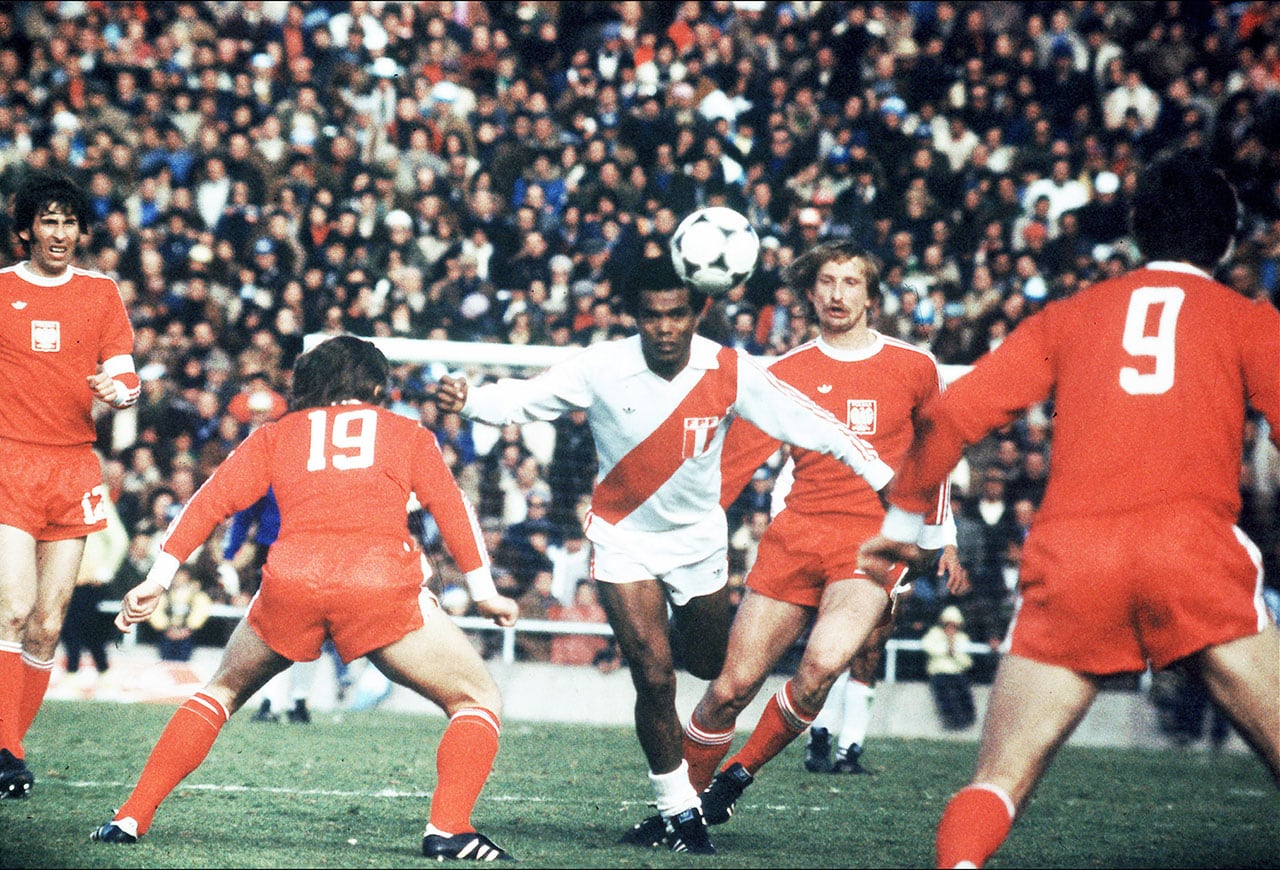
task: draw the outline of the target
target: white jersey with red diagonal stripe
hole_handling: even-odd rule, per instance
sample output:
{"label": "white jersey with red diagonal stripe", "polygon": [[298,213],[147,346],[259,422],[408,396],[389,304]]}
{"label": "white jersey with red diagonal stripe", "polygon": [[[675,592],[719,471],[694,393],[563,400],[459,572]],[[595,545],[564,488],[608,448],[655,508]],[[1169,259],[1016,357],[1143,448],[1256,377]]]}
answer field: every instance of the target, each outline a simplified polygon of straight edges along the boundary
{"label": "white jersey with red diagonal stripe", "polygon": [[527,380],[507,379],[470,390],[463,416],[496,425],[554,419],[571,410],[586,410],[599,461],[586,536],[595,543],[624,543],[630,549],[647,546],[649,535],[660,536],[651,542],[672,556],[705,554],[710,548],[724,546],[726,528],[719,502],[721,450],[729,418],[739,415],[779,440],[838,458],[879,490],[893,474],[872,448],[829,413],[745,355],[695,335],[688,366],[668,382],[646,366],[638,335],[621,340],[597,344]]}

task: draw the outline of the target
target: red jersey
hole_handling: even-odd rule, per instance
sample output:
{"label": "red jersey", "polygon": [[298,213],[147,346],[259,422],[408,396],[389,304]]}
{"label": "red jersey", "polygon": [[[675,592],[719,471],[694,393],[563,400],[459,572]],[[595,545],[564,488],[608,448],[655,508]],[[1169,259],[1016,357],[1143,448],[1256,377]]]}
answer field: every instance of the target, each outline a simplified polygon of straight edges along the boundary
{"label": "red jersey", "polygon": [[[473,511],[447,468],[433,434],[412,420],[365,403],[346,403],[294,412],[255,431],[225,460],[188,503],[169,530],[162,549],[183,563],[224,519],[256,502],[272,487],[280,509],[280,532],[268,558],[268,567],[288,554],[315,564],[331,556],[338,560],[354,551],[390,543],[407,551],[417,549],[405,521],[412,496],[432,515],[453,558],[464,573],[490,565]],[[281,574],[287,566],[275,566]]]}
{"label": "red jersey", "polygon": [[1090,287],[1072,297],[1052,303],[1019,325],[1011,336],[924,410],[932,432],[910,451],[893,484],[892,503],[910,512],[929,511],[937,483],[949,473],[966,445],[1016,418],[1025,408],[1052,397],[1054,426],[1052,471],[1036,525],[1054,519],[1124,513],[1162,505],[1195,502],[1234,524],[1240,508],[1239,481],[1246,403],[1262,413],[1271,425],[1271,437],[1280,445],[1280,313],[1268,303],[1248,299],[1187,264],[1160,262]]}
{"label": "red jersey", "polygon": [[[898,465],[912,441],[917,410],[941,392],[942,380],[933,355],[900,340],[876,334],[872,346],[855,351],[839,350],[815,338],[771,362],[769,372],[795,387],[867,441],[890,467]],[[793,446],[794,482],[786,496],[786,510],[808,515],[841,514],[880,518],[885,513],[876,492],[842,463],[821,453]],[[737,497],[753,473],[781,445],[745,420],[735,420],[727,434],[722,465],[722,506],[727,506]],[[949,513],[946,481],[936,488],[925,523],[939,526]]]}
{"label": "red jersey", "polygon": [[133,353],[133,331],[116,283],[104,274],[73,267],[55,279],[38,276],[23,263],[0,270],[0,396],[0,438],[52,446],[88,445],[94,443],[96,436],[91,410],[95,396],[86,381],[106,359]]}

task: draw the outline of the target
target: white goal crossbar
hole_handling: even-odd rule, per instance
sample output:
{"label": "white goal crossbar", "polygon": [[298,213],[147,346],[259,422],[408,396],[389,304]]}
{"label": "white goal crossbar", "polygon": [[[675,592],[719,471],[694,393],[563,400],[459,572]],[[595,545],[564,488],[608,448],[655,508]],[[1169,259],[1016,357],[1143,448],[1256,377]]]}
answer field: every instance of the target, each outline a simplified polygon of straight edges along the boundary
{"label": "white goal crossbar", "polygon": [[[436,364],[453,367],[468,366],[486,366],[524,368],[544,368],[582,351],[582,347],[577,345],[562,347],[539,345],[514,345],[489,342],[466,342],[396,337],[369,338],[393,363]],[[952,365],[939,365],[945,383],[950,383],[969,370],[970,366]],[[331,336],[323,333],[313,333],[304,337],[304,350],[308,350]]]}

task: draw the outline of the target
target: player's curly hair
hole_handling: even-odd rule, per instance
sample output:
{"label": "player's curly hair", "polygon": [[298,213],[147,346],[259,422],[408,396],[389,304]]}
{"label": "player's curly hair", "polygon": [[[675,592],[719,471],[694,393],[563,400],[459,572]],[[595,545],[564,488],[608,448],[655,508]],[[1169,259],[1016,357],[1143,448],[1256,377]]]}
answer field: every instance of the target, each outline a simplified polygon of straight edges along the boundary
{"label": "player's curly hair", "polygon": [[380,403],[389,376],[390,366],[386,357],[372,342],[350,335],[340,335],[325,341],[298,357],[295,363],[288,404],[291,411],[325,406],[352,399],[374,404]]}
{"label": "player's curly hair", "polygon": [[634,316],[639,310],[641,296],[643,292],[683,289],[687,289],[690,306],[694,312],[704,312],[709,295],[682,282],[668,256],[642,259],[628,280],[622,282],[620,297],[623,309]]}
{"label": "player's curly hair", "polygon": [[1203,152],[1184,150],[1154,161],[1139,177],[1132,204],[1130,224],[1134,238],[1144,258],[1151,260],[1184,261],[1211,271],[1227,253],[1239,220],[1239,209],[1233,186]]}
{"label": "player's curly hair", "polygon": [[802,298],[813,288],[821,268],[829,262],[843,263],[853,259],[861,259],[865,265],[868,298],[873,302],[881,300],[880,265],[877,259],[859,244],[846,240],[836,240],[822,243],[815,246],[797,258],[787,266],[782,276],[784,283]]}
{"label": "player's curly hair", "polygon": [[[92,213],[87,195],[75,182],[63,174],[51,171],[33,171],[24,180],[14,196],[13,205],[13,231],[31,230],[37,218],[48,210],[51,206],[74,215],[83,233],[87,233],[90,228]],[[24,249],[29,251],[30,242],[19,237]]]}

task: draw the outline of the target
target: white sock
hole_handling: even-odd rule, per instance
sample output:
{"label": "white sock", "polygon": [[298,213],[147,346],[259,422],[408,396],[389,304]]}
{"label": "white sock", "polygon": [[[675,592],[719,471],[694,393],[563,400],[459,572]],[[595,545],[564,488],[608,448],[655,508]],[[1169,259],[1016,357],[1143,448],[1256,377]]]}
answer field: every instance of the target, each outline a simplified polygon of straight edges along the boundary
{"label": "white sock", "polygon": [[839,734],[837,745],[839,751],[844,752],[854,745],[863,746],[871,717],[871,709],[875,691],[873,687],[852,678],[847,684],[844,707],[844,722]]}
{"label": "white sock", "polygon": [[821,728],[831,733],[835,733],[839,731],[843,717],[844,703],[846,687],[849,682],[848,672],[844,671],[838,676],[833,684],[821,710],[811,725],[811,729]]}
{"label": "white sock", "polygon": [[290,667],[289,672],[291,684],[291,701],[296,702],[300,700],[305,701],[310,695],[318,671],[319,659],[312,661],[304,661],[296,662]]}
{"label": "white sock", "polygon": [[278,712],[286,710],[291,706],[290,668],[286,669],[272,677],[262,689],[260,697],[270,702],[271,709]]}
{"label": "white sock", "polygon": [[443,831],[429,823],[428,823],[424,832],[424,837],[433,835],[448,838],[452,837],[454,835]]}
{"label": "white sock", "polygon": [[699,795],[690,783],[687,762],[683,760],[676,770],[663,774],[649,773],[649,778],[654,790],[658,813],[664,817],[671,817],[687,809],[701,805]]}

